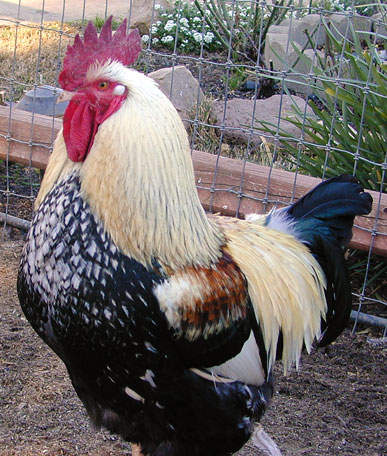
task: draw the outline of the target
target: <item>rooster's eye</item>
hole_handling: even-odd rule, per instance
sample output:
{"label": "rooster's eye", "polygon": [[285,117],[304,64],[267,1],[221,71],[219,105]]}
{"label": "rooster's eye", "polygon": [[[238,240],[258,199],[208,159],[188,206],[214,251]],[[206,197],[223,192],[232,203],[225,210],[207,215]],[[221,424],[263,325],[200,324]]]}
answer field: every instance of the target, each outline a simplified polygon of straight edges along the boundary
{"label": "rooster's eye", "polygon": [[98,88],[101,90],[106,90],[109,86],[109,82],[105,81],[101,81],[100,83],[99,81]]}

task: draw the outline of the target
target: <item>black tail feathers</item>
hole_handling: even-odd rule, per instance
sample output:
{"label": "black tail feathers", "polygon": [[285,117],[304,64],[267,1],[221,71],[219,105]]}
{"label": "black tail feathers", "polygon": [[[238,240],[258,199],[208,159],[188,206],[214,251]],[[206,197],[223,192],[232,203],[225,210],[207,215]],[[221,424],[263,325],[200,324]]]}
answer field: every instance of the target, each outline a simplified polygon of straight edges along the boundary
{"label": "black tail feathers", "polygon": [[352,302],[349,277],[343,253],[342,247],[347,245],[352,236],[352,229],[355,216],[368,214],[372,207],[372,198],[370,194],[365,192],[355,177],[350,175],[342,175],[323,182],[316,187],[293,205],[287,209],[287,214],[295,219],[295,226],[299,237],[309,248],[324,271],[327,285],[325,294],[328,308],[326,318],[322,323],[322,336],[319,342],[320,347],[326,345],[333,341],[343,330],[348,322],[351,310]]}
{"label": "black tail feathers", "polygon": [[372,206],[372,198],[369,193],[365,193],[355,176],[345,174],[340,176],[329,179],[321,183],[294,204],[286,212],[297,220],[316,219],[323,221],[332,232],[341,246],[347,245],[351,238],[352,234],[352,227],[355,216],[368,214],[371,210]]}

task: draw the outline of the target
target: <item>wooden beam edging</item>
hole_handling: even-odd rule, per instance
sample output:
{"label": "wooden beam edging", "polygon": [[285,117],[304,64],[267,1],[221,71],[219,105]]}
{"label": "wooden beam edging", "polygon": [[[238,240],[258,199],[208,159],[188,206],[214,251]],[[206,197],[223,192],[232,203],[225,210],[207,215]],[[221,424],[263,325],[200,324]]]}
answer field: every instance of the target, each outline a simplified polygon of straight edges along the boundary
{"label": "wooden beam edging", "polygon": [[[214,155],[199,151],[194,151],[192,156],[200,199],[205,209],[227,215],[244,217],[247,213],[262,213],[274,206],[280,207],[291,203],[291,197],[294,191],[294,199],[299,198],[319,183],[320,179],[297,174],[297,181],[294,173],[278,169],[271,170],[267,167],[248,162]],[[13,162],[32,166],[39,169],[45,169],[48,161],[53,140],[61,127],[62,120],[35,114],[32,121],[32,113],[12,109],[9,136],[8,131],[10,107],[0,106],[0,159],[8,159]],[[352,248],[368,251],[373,238],[373,253],[387,256],[387,195],[371,191],[374,201],[373,211],[368,216],[356,218],[353,238],[350,244]],[[379,210],[376,230],[374,231],[375,219],[378,206]],[[239,192],[242,183],[243,192]]]}
{"label": "wooden beam edging", "polygon": [[[61,119],[54,118],[47,116],[32,113],[13,108],[12,111],[9,106],[0,106],[0,159],[8,159],[13,162],[28,166],[31,162],[32,167],[40,169],[45,169],[53,142],[62,124]],[[9,122],[10,114],[12,120]]]}
{"label": "wooden beam edging", "polygon": [[[193,156],[196,180],[201,201],[206,209],[226,215],[235,215],[238,209],[238,216],[243,217],[250,213],[262,213],[274,206],[282,207],[291,203],[291,197],[294,190],[294,197],[296,201],[319,183],[321,179],[298,174],[295,186],[295,173],[272,168],[269,181],[269,168],[249,162],[245,163],[239,160],[213,155],[204,152],[194,151]],[[387,194],[370,191],[374,201],[373,210],[369,215],[356,218],[350,247],[367,251],[374,236],[372,253],[387,256]],[[378,205],[379,207],[376,233],[372,235]],[[216,180],[214,184],[215,191],[210,191],[216,170]],[[243,196],[238,193],[243,177]],[[263,204],[266,198],[268,204]],[[268,187],[269,191],[266,197]]]}

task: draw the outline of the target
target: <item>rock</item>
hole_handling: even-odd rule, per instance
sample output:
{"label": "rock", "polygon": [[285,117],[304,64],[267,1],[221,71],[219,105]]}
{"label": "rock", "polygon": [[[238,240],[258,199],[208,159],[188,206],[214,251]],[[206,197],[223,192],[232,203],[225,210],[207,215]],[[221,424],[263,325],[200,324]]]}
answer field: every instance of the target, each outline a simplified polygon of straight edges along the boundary
{"label": "rock", "polygon": [[45,115],[58,117],[63,116],[64,112],[67,107],[69,102],[57,102],[59,95],[62,91],[62,89],[47,85],[43,85],[27,91],[22,98],[16,105],[15,108],[18,109]]}
{"label": "rock", "polygon": [[277,71],[281,70],[284,66],[286,62],[287,56],[286,58],[287,52],[294,52],[291,46],[288,46],[288,33],[272,33],[270,28],[268,33],[266,37],[265,44],[264,57],[267,65],[269,66],[269,62],[272,61],[275,69]]}
{"label": "rock", "polygon": [[[369,36],[369,32],[371,29],[371,21],[369,17],[357,15],[351,16],[348,14],[336,14],[331,15],[329,19],[332,27],[330,28],[335,37],[341,40],[344,37],[346,37],[352,41],[353,39],[352,33],[349,25],[349,21],[351,21],[352,26],[357,35],[360,40],[364,39]],[[366,33],[359,33],[364,32]]]}
{"label": "rock", "polygon": [[[275,95],[266,99],[259,99],[255,101],[255,112],[253,112],[254,108],[254,100],[234,98],[227,102],[225,121],[225,137],[235,141],[247,143],[250,137],[253,144],[258,146],[262,141],[261,135],[267,135],[262,128],[258,121],[263,121],[268,122],[276,126],[278,122],[278,118],[281,117],[280,124],[280,129],[282,129],[296,138],[300,138],[300,130],[289,122],[281,119],[294,115],[292,108],[293,102],[304,112],[306,100],[296,96],[280,95]],[[216,124],[221,125],[224,113],[224,101],[216,101],[213,105],[212,113],[216,119]],[[307,114],[314,113],[308,105],[306,109]],[[255,129],[251,129],[252,126],[253,114],[255,119],[253,125]],[[270,138],[265,138],[270,141]]]}
{"label": "rock", "polygon": [[[307,43],[306,29],[312,38],[313,42],[319,46],[324,46],[326,38],[326,31],[320,14],[311,14],[299,19],[287,19],[278,26],[271,26],[266,37],[264,56],[268,66],[271,60],[275,71],[282,72],[279,76],[284,76],[283,85],[287,88],[304,95],[309,95],[311,91],[308,86],[311,81],[309,75],[312,71],[311,62],[316,66],[318,62],[313,47]],[[370,38],[371,24],[374,23],[374,29],[379,35],[386,32],[381,15],[376,15],[372,18],[347,14],[333,14],[325,18],[327,23],[331,23],[330,30],[340,40],[346,35],[348,39],[353,40],[352,32],[349,26],[351,24],[359,39]],[[300,57],[291,43],[295,43],[300,51],[305,46],[304,54],[309,60]],[[343,67],[341,77],[347,73]]]}
{"label": "rock", "polygon": [[383,20],[382,15],[382,13],[377,13],[370,18],[371,22],[372,31],[373,31],[377,34],[379,39],[383,38],[379,35],[384,35],[386,38],[387,34],[387,30],[386,19]]}
{"label": "rock", "polygon": [[289,31],[289,26],[285,25],[282,25],[282,23],[279,25],[272,25],[269,29],[268,33],[273,34],[283,34],[288,35]]}
{"label": "rock", "polygon": [[[183,119],[188,119],[190,112],[195,105],[203,100],[203,93],[199,86],[198,81],[193,76],[191,72],[184,66],[175,66],[161,69],[150,73],[147,75],[158,83],[160,89],[171,101],[182,118]],[[171,90],[172,77],[173,79],[173,90]]]}
{"label": "rock", "polygon": [[[299,57],[299,55],[291,44],[288,45],[288,34],[276,34],[268,33],[266,39],[264,56],[267,63],[272,61],[274,70],[282,73],[285,79],[278,81],[287,88],[293,90],[297,93],[308,95],[311,91],[307,84],[311,82],[308,75],[311,73],[311,63],[317,63],[314,57],[315,52],[312,48],[304,50],[303,55],[309,58],[310,61]],[[301,50],[301,44],[296,44],[299,49]]]}
{"label": "rock", "polygon": [[[158,10],[153,11],[154,1],[152,0],[132,0],[132,8],[130,20],[130,28],[138,28],[141,34],[148,34],[152,21],[152,17],[154,23],[158,18]],[[170,8],[170,2],[167,0],[157,0],[156,3],[160,5],[164,8]]]}
{"label": "rock", "polygon": [[315,45],[320,46],[324,45],[326,36],[326,33],[319,14],[311,14],[299,19],[292,19],[292,21],[289,19],[284,20],[280,25],[271,26],[268,33],[276,35],[281,34],[285,34],[289,40],[289,42],[295,42],[299,44],[302,49],[305,45],[307,49],[313,48],[312,44],[308,43],[308,39],[305,31],[307,31],[312,40]]}
{"label": "rock", "polygon": [[298,54],[294,51],[293,62],[289,59],[290,65],[293,71],[288,74],[284,81],[283,86],[284,88],[292,90],[297,93],[305,96],[309,96],[313,92],[312,88],[316,86],[316,83],[320,87],[322,86],[320,81],[317,77],[317,83],[316,80],[316,76],[313,76],[313,66],[317,66],[316,52],[322,57],[323,56],[322,51],[317,51],[310,49],[306,49],[302,54],[308,59],[302,59],[298,58]]}
{"label": "rock", "polygon": [[[325,44],[326,37],[326,33],[321,18],[321,14],[311,14],[307,15],[301,19],[292,21],[291,35],[291,39],[301,45],[302,48],[305,45],[307,49],[311,49],[317,46],[321,46]],[[312,40],[312,44],[308,42],[308,38],[305,31],[307,31]]]}

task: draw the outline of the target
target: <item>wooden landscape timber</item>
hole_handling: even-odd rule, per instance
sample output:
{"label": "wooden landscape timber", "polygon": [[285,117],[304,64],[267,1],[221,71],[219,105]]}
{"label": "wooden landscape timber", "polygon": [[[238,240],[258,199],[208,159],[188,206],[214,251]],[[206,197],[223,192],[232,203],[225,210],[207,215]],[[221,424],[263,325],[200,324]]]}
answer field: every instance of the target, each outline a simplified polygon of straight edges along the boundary
{"label": "wooden landscape timber", "polygon": [[[265,213],[273,206],[282,207],[299,198],[321,181],[320,179],[242,161],[210,154],[194,150],[192,156],[200,199],[205,209],[226,215],[243,217],[249,213]],[[62,124],[61,120],[14,109],[0,105],[0,158],[44,170],[47,164],[53,142]],[[371,244],[373,253],[387,256],[387,195],[371,191],[374,201],[373,211],[368,216],[356,218],[354,233],[350,247],[365,251],[369,250]]]}
{"label": "wooden landscape timber", "polygon": [[45,169],[49,155],[52,149],[53,142],[62,124],[62,120],[47,116],[35,114],[17,109],[11,109],[7,106],[0,106],[0,159],[7,159],[10,161],[40,169]]}

